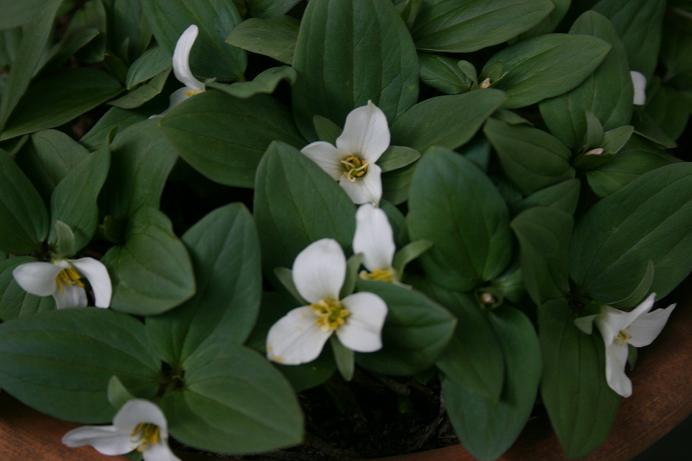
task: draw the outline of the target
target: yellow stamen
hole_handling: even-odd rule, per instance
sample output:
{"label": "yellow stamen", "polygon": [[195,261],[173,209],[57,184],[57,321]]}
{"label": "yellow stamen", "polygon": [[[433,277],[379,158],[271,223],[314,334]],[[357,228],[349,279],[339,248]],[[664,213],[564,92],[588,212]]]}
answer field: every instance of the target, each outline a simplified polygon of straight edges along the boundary
{"label": "yellow stamen", "polygon": [[351,154],[340,161],[344,175],[350,182],[354,182],[358,179],[366,175],[368,170],[368,162],[363,159],[357,155]]}
{"label": "yellow stamen", "polygon": [[185,90],[185,96],[187,97],[191,97],[193,96],[201,93],[205,91],[202,89],[189,88],[186,92]]}
{"label": "yellow stamen", "polygon": [[627,330],[620,330],[617,335],[614,341],[620,344],[627,344],[632,337]]}
{"label": "yellow stamen", "polygon": [[137,451],[143,452],[152,446],[159,444],[161,441],[161,436],[159,427],[150,423],[139,423],[134,429],[131,435],[133,442],[138,443]]}
{"label": "yellow stamen", "polygon": [[384,268],[382,269],[376,269],[370,272],[366,271],[361,271],[359,275],[361,279],[365,280],[378,281],[384,282],[391,283],[395,281],[395,276],[394,272],[392,268]]}
{"label": "yellow stamen", "polygon": [[338,300],[331,298],[326,298],[310,305],[311,308],[317,317],[316,322],[319,327],[324,331],[333,331],[344,325],[350,314],[347,308],[342,305]]}
{"label": "yellow stamen", "polygon": [[77,270],[70,266],[71,267],[66,268],[59,272],[56,278],[56,282],[58,289],[62,294],[66,287],[77,286],[83,289],[85,286],[81,279],[81,276]]}

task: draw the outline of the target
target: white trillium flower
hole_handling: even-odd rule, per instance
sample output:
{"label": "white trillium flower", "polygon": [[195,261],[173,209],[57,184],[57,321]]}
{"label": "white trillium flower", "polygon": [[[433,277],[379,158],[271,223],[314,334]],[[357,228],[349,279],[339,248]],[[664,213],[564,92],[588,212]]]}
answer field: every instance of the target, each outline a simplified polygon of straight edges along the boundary
{"label": "white trillium flower", "polygon": [[339,183],[354,203],[359,204],[369,203],[378,204],[382,196],[381,168],[375,163],[389,147],[390,141],[390,134],[385,114],[370,101],[366,106],[357,107],[348,114],[343,131],[336,141],[336,147],[324,141],[314,142],[304,147],[301,152],[310,158],[323,170]]}
{"label": "white trillium flower", "polygon": [[292,270],[294,284],[298,292],[310,304],[292,310],[271,327],[267,339],[267,355],[270,360],[283,364],[296,365],[309,362],[318,357],[324,345],[334,332],[342,344],[353,351],[362,352],[374,352],[382,347],[381,332],[387,313],[387,306],[379,296],[366,292],[359,292],[340,299],[339,294],[346,275],[346,259],[340,245],[333,239],[323,239],[313,243],[307,247],[296,257]]}
{"label": "white trillium flower", "polygon": [[651,344],[662,330],[675,306],[673,304],[664,309],[660,309],[650,312],[655,302],[655,294],[651,293],[644,301],[631,311],[622,311],[605,305],[603,310],[595,319],[595,323],[600,332],[605,344],[606,364],[606,379],[609,385],[615,392],[624,397],[629,397],[632,393],[632,383],[625,373],[628,354],[628,345],[639,348]]}
{"label": "white trillium flower", "polygon": [[63,438],[63,443],[69,447],[79,447],[89,445],[104,455],[112,456],[125,454],[135,450],[141,452],[145,461],[181,461],[178,457],[173,454],[168,445],[168,435],[167,422],[164,415],[158,406],[146,400],[136,399],[126,402],[114,417],[112,426],[85,426],[77,428],[67,433]]}
{"label": "white trillium flower", "polygon": [[197,25],[190,25],[181,35],[176,44],[173,56],[172,64],[175,77],[185,86],[171,94],[169,109],[179,104],[185,100],[195,95],[205,91],[205,85],[194,76],[191,70],[189,61],[190,53],[199,33]]}
{"label": "white trillium flower", "polygon": [[643,106],[646,102],[646,92],[647,80],[645,76],[641,73],[637,71],[631,71],[630,73],[633,86],[634,89],[633,104]]}
{"label": "white trillium flower", "polygon": [[31,262],[19,265],[13,271],[14,278],[20,287],[30,294],[43,297],[52,295],[58,309],[72,307],[86,307],[88,303],[83,276],[88,281],[94,294],[95,307],[109,308],[112,295],[112,285],[107,269],[100,261],[88,257],[75,260],[55,260],[51,262]]}
{"label": "white trillium flower", "polygon": [[392,228],[384,211],[369,204],[361,205],[356,214],[356,229],[353,242],[354,253],[361,253],[363,257],[363,265],[367,268],[360,275],[362,279],[389,282],[397,282],[399,274],[393,269],[393,260],[396,249],[394,241]]}

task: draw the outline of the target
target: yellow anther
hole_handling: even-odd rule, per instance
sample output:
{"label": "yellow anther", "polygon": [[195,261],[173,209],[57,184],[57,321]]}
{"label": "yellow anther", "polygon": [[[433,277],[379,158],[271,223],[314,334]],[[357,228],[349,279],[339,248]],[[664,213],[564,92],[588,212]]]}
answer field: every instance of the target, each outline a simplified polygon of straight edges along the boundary
{"label": "yellow anther", "polygon": [[376,269],[370,272],[366,271],[361,271],[359,275],[361,279],[366,280],[386,282],[391,283],[395,281],[395,275],[393,269],[389,268],[382,269]]}
{"label": "yellow anther", "polygon": [[136,425],[132,432],[131,436],[134,443],[138,443],[137,451],[143,452],[152,446],[159,444],[161,441],[161,436],[159,427],[150,423],[141,423]]}
{"label": "yellow anther", "polygon": [[191,97],[193,96],[201,93],[205,91],[203,89],[199,89],[191,88],[184,92],[186,97]]}
{"label": "yellow anther", "polygon": [[351,154],[340,161],[344,175],[350,182],[354,182],[358,179],[366,175],[368,170],[368,162],[363,159],[357,155]]}
{"label": "yellow anther", "polygon": [[617,335],[615,339],[616,342],[620,344],[627,344],[632,337],[626,330],[620,330]]}
{"label": "yellow anther", "polygon": [[311,308],[317,317],[316,322],[319,327],[324,331],[333,331],[344,325],[351,313],[338,300],[331,298],[326,298],[310,305]]}
{"label": "yellow anther", "polygon": [[56,278],[56,283],[58,288],[60,292],[63,292],[66,287],[75,286],[82,288],[86,287],[85,286],[81,279],[81,276],[77,270],[72,267],[69,267],[64,269],[59,272]]}

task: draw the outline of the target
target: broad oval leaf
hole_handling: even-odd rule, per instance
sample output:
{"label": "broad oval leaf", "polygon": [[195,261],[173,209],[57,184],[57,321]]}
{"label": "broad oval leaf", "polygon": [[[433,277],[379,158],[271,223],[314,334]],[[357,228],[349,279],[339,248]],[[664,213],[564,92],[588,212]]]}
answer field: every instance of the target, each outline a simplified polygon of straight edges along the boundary
{"label": "broad oval leaf", "polygon": [[541,206],[554,207],[571,215],[574,215],[579,199],[582,182],[578,179],[570,179],[557,184],[535,192],[527,197],[519,203],[513,211],[517,213],[532,207]]}
{"label": "broad oval leaf", "polygon": [[297,20],[288,16],[280,16],[266,19],[250,18],[240,23],[231,33],[226,40],[230,44],[244,50],[269,57],[286,64],[292,64],[298,35],[299,25]]}
{"label": "broad oval leaf", "polygon": [[282,105],[269,96],[258,95],[248,99],[240,99],[215,91],[208,91],[190,99],[172,110],[161,120],[162,129],[181,157],[201,173],[213,180],[222,184],[241,187],[253,187],[256,170],[262,156],[272,141],[279,140],[300,148],[306,143],[295,128],[290,112]]}
{"label": "broad oval leaf", "polygon": [[364,105],[370,100],[383,110],[390,121],[414,104],[418,95],[418,67],[416,51],[407,27],[390,1],[354,0],[316,0],[309,2],[302,20],[293,64],[299,76],[293,90],[294,113],[300,130],[308,138],[314,138],[313,115],[320,115],[342,125],[347,114],[355,108]]}
{"label": "broad oval leaf", "polygon": [[476,165],[461,155],[441,148],[433,148],[426,152],[418,163],[411,187],[407,223],[412,240],[429,240],[434,246],[421,257],[422,264],[429,277],[442,287],[457,291],[469,291],[485,281],[489,281],[501,274],[508,264],[512,253],[512,244],[507,206],[492,182]]}

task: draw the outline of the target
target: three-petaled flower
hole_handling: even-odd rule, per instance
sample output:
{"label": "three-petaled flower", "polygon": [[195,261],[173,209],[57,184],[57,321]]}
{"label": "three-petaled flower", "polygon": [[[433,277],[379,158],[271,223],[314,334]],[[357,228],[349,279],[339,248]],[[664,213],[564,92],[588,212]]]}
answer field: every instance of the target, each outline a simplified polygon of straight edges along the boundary
{"label": "three-petaled flower", "polygon": [[177,90],[171,94],[169,109],[179,104],[183,101],[195,95],[205,91],[205,84],[198,80],[193,74],[190,67],[189,59],[192,48],[197,38],[199,31],[197,25],[190,25],[181,35],[177,41],[172,60],[172,64],[175,77],[186,86]]}
{"label": "three-petaled flower", "polygon": [[381,168],[375,163],[389,147],[390,141],[390,133],[385,114],[371,102],[353,110],[348,114],[343,131],[336,141],[336,147],[325,141],[314,142],[304,147],[301,151],[340,184],[354,203],[359,204],[369,203],[378,204],[382,196]]}
{"label": "three-petaled flower", "polygon": [[393,266],[393,260],[396,249],[394,241],[392,228],[384,211],[369,204],[361,205],[356,214],[356,229],[353,241],[353,248],[355,253],[363,254],[363,264],[367,270],[360,273],[362,279],[387,282],[397,282],[401,274],[397,274]]}
{"label": "three-petaled flower", "polygon": [[[622,311],[609,306],[603,306],[601,313],[595,316],[594,322],[600,332],[605,344],[606,366],[606,379],[608,384],[615,392],[624,397],[629,397],[632,393],[632,383],[625,373],[629,349],[629,345],[637,348],[646,346],[652,343],[663,329],[675,305],[673,304],[664,309],[660,309],[650,312],[655,302],[655,294],[653,293],[631,311]],[[584,322],[577,321],[577,327],[590,334],[589,328],[584,326]]]}
{"label": "three-petaled flower", "polygon": [[293,281],[298,293],[310,304],[291,310],[271,327],[267,339],[267,355],[270,360],[287,365],[296,365],[309,362],[318,357],[326,342],[335,333],[339,341],[349,349],[359,352],[374,352],[382,347],[381,332],[387,313],[387,306],[379,296],[366,292],[359,292],[340,299],[340,292],[346,276],[346,260],[343,252],[337,241],[330,239],[323,239],[310,244],[296,258],[292,269]]}
{"label": "three-petaled flower", "polygon": [[168,432],[166,418],[158,406],[146,400],[134,399],[124,404],[114,417],[112,426],[85,426],[77,428],[67,433],[63,438],[63,443],[69,447],[78,447],[90,445],[103,454],[112,456],[125,454],[135,450],[141,452],[145,461],[180,461],[178,457],[173,454],[168,445]]}
{"label": "three-petaled flower", "polygon": [[87,307],[88,301],[83,276],[88,281],[94,295],[95,307],[109,308],[112,294],[112,285],[107,269],[100,261],[88,257],[75,260],[69,260],[61,259],[50,262],[30,262],[19,265],[13,271],[14,278],[20,287],[29,293],[40,297],[52,296],[58,309],[69,307]]}

